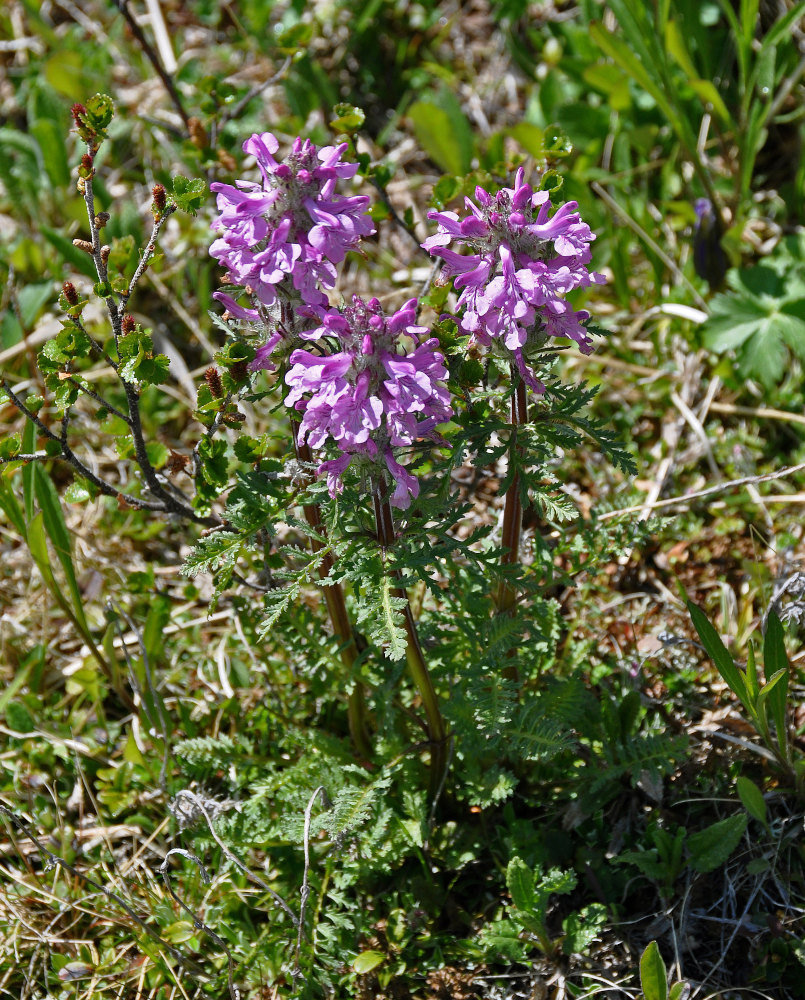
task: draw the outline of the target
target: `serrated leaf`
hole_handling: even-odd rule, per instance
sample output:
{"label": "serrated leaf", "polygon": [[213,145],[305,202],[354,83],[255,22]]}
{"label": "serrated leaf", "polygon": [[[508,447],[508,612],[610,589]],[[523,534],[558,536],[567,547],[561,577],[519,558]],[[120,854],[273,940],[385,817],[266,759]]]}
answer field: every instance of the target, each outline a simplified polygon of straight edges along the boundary
{"label": "serrated leaf", "polygon": [[688,837],[687,844],[691,859],[690,864],[697,871],[704,873],[714,870],[726,862],[739,843],[747,825],[747,816],[745,812],[740,812],[726,818]]}
{"label": "serrated leaf", "polygon": [[171,189],[173,201],[179,209],[194,216],[203,203],[206,191],[206,184],[202,178],[187,178],[180,174],[172,178],[172,185]]}
{"label": "serrated leaf", "polygon": [[515,907],[525,913],[532,913],[536,901],[536,894],[534,890],[534,874],[520,857],[515,856],[509,861],[506,874],[506,884]]}
{"label": "serrated leaf", "polygon": [[562,925],[565,937],[563,944],[563,952],[568,955],[574,953],[583,953],[594,941],[608,921],[608,911],[606,906],[597,903],[589,905],[576,913],[571,914],[564,920]]}

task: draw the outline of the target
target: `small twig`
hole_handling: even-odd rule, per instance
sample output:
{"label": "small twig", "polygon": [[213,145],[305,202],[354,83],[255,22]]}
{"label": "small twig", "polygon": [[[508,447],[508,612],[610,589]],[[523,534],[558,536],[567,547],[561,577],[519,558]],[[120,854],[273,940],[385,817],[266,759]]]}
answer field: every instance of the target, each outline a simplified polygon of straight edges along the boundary
{"label": "small twig", "polygon": [[136,20],[130,12],[127,0],[112,0],[113,4],[123,16],[136,40],[162,82],[184,124],[188,125],[189,117],[186,112],[181,98],[172,79],[163,67],[157,54],[145,36]]}
{"label": "small twig", "polygon": [[185,903],[172,888],[169,878],[168,862],[171,856],[175,854],[186,858],[196,864],[199,870],[203,883],[207,885],[211,884],[211,879],[203,864],[197,856],[186,850],[179,848],[172,848],[166,854],[162,864],[156,869],[161,875],[167,891],[179,906],[185,912],[190,916],[193,922],[194,929],[204,931],[220,946],[227,956],[228,968],[228,985],[231,1000],[240,1000],[241,994],[234,982],[234,961],[231,951],[225,941],[214,931],[189,907]]}
{"label": "small twig", "polygon": [[101,395],[78,380],[81,377],[79,373],[78,378],[70,376],[67,380],[82,392],[92,398],[104,408],[130,425],[130,417],[103,398]]}
{"label": "small twig", "polygon": [[203,968],[192,959],[186,956],[165,940],[144,921],[119,895],[96,882],[86,874],[46,848],[34,834],[30,825],[0,801],[0,812],[4,815],[35,844],[45,862],[44,866],[46,871],[59,867],[98,891],[123,909],[130,918],[147,934],[174,957],[178,961],[206,980],[211,978]]}
{"label": "small twig", "polygon": [[[686,504],[691,501],[727,491],[736,487],[751,485],[783,478],[792,475],[805,469],[805,462],[774,472],[761,475],[745,477],[724,482],[718,485],[677,497],[656,501],[649,506],[651,510]],[[646,505],[637,505],[613,511],[608,511],[599,515],[598,520],[607,520],[611,518],[640,511],[646,509]]]}
{"label": "small twig", "polygon": [[176,205],[168,204],[153,225],[151,235],[136,269],[129,283],[127,290],[120,295],[120,302],[118,306],[118,315],[122,318],[128,302],[144,272],[147,268],[155,251],[161,229],[167,220],[176,210]]}
{"label": "small twig", "polygon": [[333,807],[324,786],[318,786],[311,796],[306,807],[304,817],[304,870],[300,896],[301,900],[294,968],[293,973],[294,978],[302,977],[300,966],[300,956],[305,922],[307,902],[310,891],[309,885],[310,857],[309,847],[310,841],[310,831],[312,811],[316,798],[320,797],[322,806],[326,810]]}
{"label": "small twig", "polygon": [[291,909],[281,896],[272,889],[249,869],[230,849],[216,833],[210,816],[202,800],[190,790],[181,790],[176,793],[176,798],[188,798],[202,812],[211,835],[224,854],[247,878],[270,896],[274,901],[287,915],[295,927],[299,927],[299,922]]}
{"label": "small twig", "polygon": [[277,71],[266,80],[253,86],[242,98],[229,108],[225,109],[217,123],[214,122],[215,127],[212,132],[211,142],[214,143],[217,132],[221,131],[229,121],[236,120],[252,100],[274,83],[279,81],[286,73],[292,62],[292,57],[288,56]]}

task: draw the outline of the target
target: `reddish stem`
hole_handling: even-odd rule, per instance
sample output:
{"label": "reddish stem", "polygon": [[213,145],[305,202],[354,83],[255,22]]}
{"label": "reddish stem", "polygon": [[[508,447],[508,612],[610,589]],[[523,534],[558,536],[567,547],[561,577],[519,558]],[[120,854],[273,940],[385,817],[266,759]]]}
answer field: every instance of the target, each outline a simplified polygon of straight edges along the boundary
{"label": "reddish stem", "polygon": [[[334,633],[341,643],[341,658],[344,666],[351,671],[358,657],[358,652],[346,605],[343,588],[337,582],[322,587]],[[372,755],[367,733],[365,692],[362,684],[356,679],[348,700],[348,716],[350,732],[354,745],[360,756],[368,761]],[[320,507],[316,504],[303,504],[303,510],[306,521],[318,535],[326,535],[326,529],[322,521]],[[313,460],[309,446],[298,439],[299,423],[291,420],[296,457],[300,463],[309,465]],[[334,560],[331,551],[323,556],[319,569],[320,579],[327,580],[334,565]],[[325,547],[322,542],[312,538],[311,545],[314,553]]]}

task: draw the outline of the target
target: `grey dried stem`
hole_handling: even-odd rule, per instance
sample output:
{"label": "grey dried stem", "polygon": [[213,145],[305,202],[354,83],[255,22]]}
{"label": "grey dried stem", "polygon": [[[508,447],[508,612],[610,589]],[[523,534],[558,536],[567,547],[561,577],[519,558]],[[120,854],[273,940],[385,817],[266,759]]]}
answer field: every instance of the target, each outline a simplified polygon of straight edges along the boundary
{"label": "grey dried stem", "polygon": [[186,858],[196,864],[205,885],[210,884],[211,879],[203,864],[198,857],[190,852],[180,848],[173,848],[167,852],[163,861],[157,870],[162,876],[165,888],[182,910],[190,916],[193,922],[194,929],[203,931],[214,940],[227,956],[228,970],[228,984],[230,1000],[240,1000],[241,994],[234,982],[234,962],[231,951],[225,941],[211,928],[179,897],[170,884],[168,862],[172,855],[178,855]]}
{"label": "grey dried stem", "polygon": [[318,786],[312,794],[305,809],[304,820],[304,867],[303,880],[300,893],[301,898],[294,969],[293,974],[295,978],[301,978],[300,957],[305,924],[307,901],[310,893],[309,882],[310,860],[310,831],[313,805],[318,797],[324,809],[330,809],[332,805],[324,786]]}
{"label": "grey dried stem", "polygon": [[181,790],[176,794],[175,799],[186,799],[201,813],[213,838],[226,857],[252,882],[269,895],[272,899],[286,914],[292,922],[296,929],[299,925],[299,921],[291,909],[281,896],[272,889],[246,866],[231,850],[220,837],[215,830],[205,802],[191,790]]}

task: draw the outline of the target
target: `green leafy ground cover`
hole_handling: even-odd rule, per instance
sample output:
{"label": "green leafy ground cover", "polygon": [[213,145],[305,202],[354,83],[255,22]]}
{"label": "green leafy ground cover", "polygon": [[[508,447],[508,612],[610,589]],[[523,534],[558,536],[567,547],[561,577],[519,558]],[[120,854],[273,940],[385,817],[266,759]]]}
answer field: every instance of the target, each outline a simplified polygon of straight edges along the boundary
{"label": "green leafy ground cover", "polygon": [[[698,996],[804,996],[802,558],[805,313],[802,134],[803,4],[667,2],[555,3],[161,3],[173,68],[143,7],[25,3],[0,11],[0,279],[0,373],[15,392],[70,393],[60,374],[77,345],[61,331],[60,285],[74,281],[91,331],[103,321],[90,257],[71,241],[86,237],[85,204],[75,185],[82,151],[68,109],[105,92],[117,107],[92,178],[113,273],[125,288],[150,234],[153,184],[163,184],[178,205],[134,301],[128,366],[147,382],[139,403],[153,466],[187,488],[187,459],[216,411],[203,377],[213,359],[234,383],[242,356],[210,315],[219,271],[208,255],[211,182],[239,177],[242,140],[256,130],[328,143],[345,133],[364,157],[379,232],[365,259],[352,254],[343,284],[369,297],[378,282],[408,298],[428,282],[431,261],[419,250],[428,207],[455,207],[477,185],[505,185],[518,162],[575,201],[597,236],[593,265],[610,279],[582,300],[602,336],[592,357],[565,351],[556,364],[565,384],[588,383],[590,416],[626,446],[637,476],[605,463],[600,444],[551,439],[540,504],[527,507],[523,615],[491,617],[485,630],[453,629],[451,644],[434,647],[436,685],[458,738],[435,805],[411,724],[406,744],[398,734],[420,705],[399,664],[369,653],[355,669],[373,693],[375,761],[353,752],[340,647],[323,625],[321,592],[303,582],[294,601],[247,586],[248,569],[283,577],[279,554],[257,549],[259,518],[227,537],[96,494],[62,463],[13,463],[36,439],[7,398],[2,405],[0,690],[0,993],[13,997],[291,997],[665,997],[666,973]],[[242,490],[288,443],[256,386],[231,453],[208,447],[197,510],[213,509],[239,469]],[[483,571],[462,561],[457,530],[439,563],[463,575],[439,606],[423,581],[410,588],[433,643],[484,599]],[[78,425],[93,468],[137,494],[131,447],[114,413],[78,407]],[[507,464],[492,440],[486,462],[457,471],[453,486],[477,513],[465,532],[497,526]],[[97,365],[80,370],[91,387],[110,374]],[[303,550],[304,524],[280,540]],[[717,206],[697,219],[696,198]]]}

